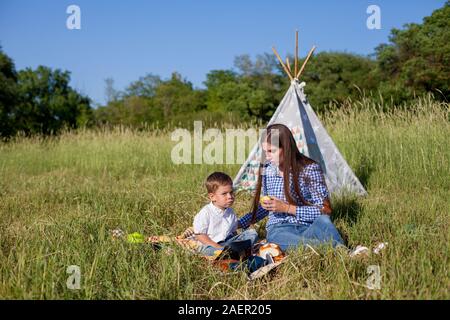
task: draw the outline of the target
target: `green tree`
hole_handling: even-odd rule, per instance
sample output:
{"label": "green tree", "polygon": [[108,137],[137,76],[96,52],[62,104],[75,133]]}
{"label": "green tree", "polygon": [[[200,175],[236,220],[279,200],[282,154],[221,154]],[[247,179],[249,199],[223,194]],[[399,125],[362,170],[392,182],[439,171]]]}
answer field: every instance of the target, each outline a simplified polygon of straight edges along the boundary
{"label": "green tree", "polygon": [[147,97],[149,98],[154,96],[156,92],[156,88],[163,82],[160,76],[149,73],[144,76],[139,78],[138,80],[133,82],[126,88],[125,92],[125,96],[131,97],[129,96]]}
{"label": "green tree", "polygon": [[161,110],[163,115],[163,121],[170,121],[171,116],[178,114],[189,113],[195,112],[204,109],[205,107],[204,97],[202,92],[198,90],[194,90],[192,84],[181,77],[181,75],[177,73],[173,73],[170,79],[159,84],[155,89],[154,102],[155,108]]}
{"label": "green tree", "polygon": [[431,16],[423,18],[423,24],[406,24],[403,30],[392,29],[389,39],[391,43],[378,46],[375,51],[378,63],[378,71],[383,81],[390,83],[381,87],[383,92],[387,91],[395,94],[406,90],[408,95],[419,94],[427,92],[431,92],[448,100],[450,92],[450,1],[447,1],[442,8],[434,11]]}
{"label": "green tree", "polygon": [[[376,67],[376,62],[367,57],[348,53],[332,52],[321,52],[315,56],[309,61],[303,74],[300,78],[300,81],[305,81],[307,85],[305,89],[307,96],[315,110],[320,112],[326,110],[329,102],[333,101],[339,103],[350,97],[356,98],[364,92],[368,92],[376,89],[378,85],[379,81],[374,71]],[[304,62],[302,58],[300,65]]]}
{"label": "green tree", "polygon": [[116,101],[121,98],[120,97],[121,93],[117,90],[115,89],[114,84],[114,79],[111,77],[109,77],[104,80],[105,82],[105,92],[106,100],[108,104]]}
{"label": "green tree", "polygon": [[270,54],[257,55],[256,61],[252,61],[249,55],[242,55],[235,58],[234,65],[238,71],[226,70],[214,70],[207,74],[207,79],[204,83],[207,88],[207,104],[208,110],[215,112],[232,112],[237,114],[244,118],[251,119],[258,118],[268,120],[273,113],[281,97],[280,93],[283,81],[281,76],[277,73],[276,62]]}
{"label": "green tree", "polygon": [[158,113],[155,114],[152,100],[144,97],[136,96],[129,96],[119,100],[111,102],[106,106],[98,107],[94,112],[95,122],[99,125],[104,125],[108,124],[112,125],[121,124],[136,127],[141,127],[147,124],[158,121],[163,117]]}
{"label": "green tree", "polygon": [[18,81],[19,95],[21,100],[16,112],[15,119],[18,129],[22,130],[27,133],[40,133],[47,134],[56,133],[64,127],[72,128],[76,128],[87,124],[91,117],[90,99],[80,94],[69,86],[70,78],[70,71],[52,70],[48,67],[40,66],[35,70],[28,68],[19,72],[18,77]]}
{"label": "green tree", "polygon": [[17,85],[17,73],[13,61],[3,52],[0,46],[0,137],[6,138],[12,135],[17,131],[14,122],[15,114],[15,110],[17,107],[18,102],[17,95],[18,90]]}
{"label": "green tree", "polygon": [[[237,88],[234,87],[238,85],[238,77],[236,73],[230,70],[213,70],[206,75],[206,80],[204,83],[207,89],[207,95],[206,102],[208,110],[214,112],[227,111],[228,107],[226,105],[228,101],[232,100],[237,92]],[[226,85],[229,88],[225,88]]]}

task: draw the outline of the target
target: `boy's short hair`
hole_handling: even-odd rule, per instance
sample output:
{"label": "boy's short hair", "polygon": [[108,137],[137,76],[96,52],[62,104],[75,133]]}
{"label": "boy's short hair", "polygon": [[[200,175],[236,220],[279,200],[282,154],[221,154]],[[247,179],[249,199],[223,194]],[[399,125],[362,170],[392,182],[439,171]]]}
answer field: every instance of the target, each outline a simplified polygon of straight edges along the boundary
{"label": "boy's short hair", "polygon": [[221,186],[233,185],[233,182],[230,176],[222,172],[214,172],[207,177],[205,184],[208,193],[213,193]]}

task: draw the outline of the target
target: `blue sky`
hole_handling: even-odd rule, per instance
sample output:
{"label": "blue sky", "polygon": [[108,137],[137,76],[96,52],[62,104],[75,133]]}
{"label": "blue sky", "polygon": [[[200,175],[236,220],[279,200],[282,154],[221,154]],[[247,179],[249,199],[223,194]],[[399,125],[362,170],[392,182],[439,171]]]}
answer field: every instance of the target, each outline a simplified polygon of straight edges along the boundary
{"label": "blue sky", "polygon": [[[400,28],[406,23],[421,23],[423,18],[444,5],[445,0],[374,0],[370,1],[362,0],[269,1],[265,0],[218,1],[210,0],[167,0],[161,1],[145,0],[70,0],[0,0],[0,44],[5,52],[14,60],[17,69],[42,65],[71,71],[71,85],[81,92],[88,95],[97,103],[105,103],[104,79],[111,76],[114,80],[116,89],[122,90],[131,82],[148,73],[154,73],[166,78],[174,71],[179,72],[197,87],[201,87],[207,73],[213,69],[232,69],[234,57],[241,54],[249,54],[253,57],[264,52],[270,52],[274,44],[282,56],[294,50],[294,31],[299,28],[300,53],[303,57],[313,45],[317,45],[317,51],[344,51],[361,54],[370,54],[377,45],[387,41],[391,28]],[[67,7],[73,3],[81,8],[81,30],[70,30],[66,29]],[[366,10],[371,3],[381,8],[381,30],[369,30],[366,26],[367,15]]]}

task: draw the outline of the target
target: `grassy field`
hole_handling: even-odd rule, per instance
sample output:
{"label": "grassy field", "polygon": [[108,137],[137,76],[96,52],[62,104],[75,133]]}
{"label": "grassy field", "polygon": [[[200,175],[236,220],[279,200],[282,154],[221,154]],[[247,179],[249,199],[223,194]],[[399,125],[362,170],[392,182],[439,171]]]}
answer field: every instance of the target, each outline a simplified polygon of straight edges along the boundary
{"label": "grassy field", "polygon": [[[154,251],[148,246],[111,240],[110,230],[115,228],[147,234],[178,234],[191,224],[193,216],[207,201],[202,184],[205,177],[214,170],[223,170],[234,176],[240,165],[173,165],[170,160],[172,143],[168,132],[139,132],[123,129],[71,132],[48,140],[19,138],[0,147],[0,299],[21,299],[450,299],[449,261],[450,165],[450,122],[448,105],[439,104],[429,99],[416,101],[415,113],[400,110],[386,114],[367,101],[359,102],[331,113],[322,119],[331,136],[368,191],[368,197],[357,199],[333,199],[334,221],[351,248],[359,244],[370,246],[380,240],[390,243],[383,255],[356,260],[324,247],[316,253],[301,249],[291,253],[289,259],[273,276],[249,283],[244,273],[224,274],[193,255],[180,249]],[[71,290],[66,287],[66,267],[77,264],[81,269],[81,290]],[[371,290],[366,287],[369,265],[379,265],[382,277],[380,290]],[[236,212],[243,215],[250,207],[251,196],[239,193],[235,206]]]}

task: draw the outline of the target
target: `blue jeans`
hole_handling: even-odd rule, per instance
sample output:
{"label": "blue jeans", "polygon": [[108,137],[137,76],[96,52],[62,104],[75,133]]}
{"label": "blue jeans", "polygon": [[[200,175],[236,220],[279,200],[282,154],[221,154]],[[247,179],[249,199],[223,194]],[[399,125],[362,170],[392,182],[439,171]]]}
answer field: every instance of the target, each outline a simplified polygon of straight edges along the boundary
{"label": "blue jeans", "polygon": [[[224,247],[233,245],[233,243],[237,244],[238,242],[242,242],[247,245],[244,247],[241,246],[239,249],[243,251],[250,248],[255,244],[258,239],[258,235],[255,229],[248,229],[237,235],[228,237],[227,239],[218,243],[222,248],[217,248],[207,245],[203,245],[198,248],[199,253],[203,255],[212,256],[216,250],[220,250],[224,249]],[[243,241],[249,240],[247,243]]]}
{"label": "blue jeans", "polygon": [[327,244],[331,244],[334,248],[338,245],[343,245],[344,243],[339,233],[328,215],[320,215],[310,226],[289,223],[272,225],[267,228],[267,238],[268,242],[275,243],[279,245],[284,252],[289,248],[293,249],[301,245],[306,246],[306,245],[317,246]]}

